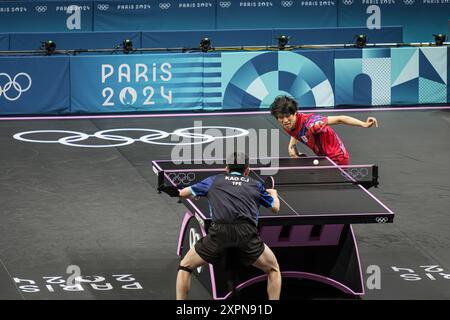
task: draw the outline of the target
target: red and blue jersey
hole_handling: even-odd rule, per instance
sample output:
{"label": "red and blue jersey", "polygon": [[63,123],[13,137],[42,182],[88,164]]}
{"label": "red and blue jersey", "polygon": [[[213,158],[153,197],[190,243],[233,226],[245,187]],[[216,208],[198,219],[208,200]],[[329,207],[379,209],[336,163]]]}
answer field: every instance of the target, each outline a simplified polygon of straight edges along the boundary
{"label": "red and blue jersey", "polygon": [[296,124],[293,130],[285,130],[288,134],[306,145],[318,156],[326,156],[338,164],[345,165],[349,163],[349,155],[342,141],[328,123],[328,118],[320,115],[312,114],[296,113]]}

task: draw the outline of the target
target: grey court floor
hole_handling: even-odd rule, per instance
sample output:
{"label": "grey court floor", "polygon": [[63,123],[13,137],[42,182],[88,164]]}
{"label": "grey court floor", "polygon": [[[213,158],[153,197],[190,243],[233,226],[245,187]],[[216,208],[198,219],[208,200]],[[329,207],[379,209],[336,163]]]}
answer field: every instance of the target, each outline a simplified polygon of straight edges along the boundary
{"label": "grey court floor", "polygon": [[[261,141],[269,147],[269,155],[287,156],[288,135],[273,130],[266,140],[262,129],[280,129],[269,114],[247,115],[198,115],[194,116],[142,118],[26,120],[0,120],[0,299],[174,299],[176,271],[179,261],[176,252],[179,231],[185,208],[175,200],[156,192],[156,177],[151,168],[151,160],[170,159],[174,146],[154,143],[174,143],[173,134],[160,138],[179,129],[201,125],[254,129]],[[352,164],[377,164],[380,169],[380,187],[370,191],[397,214],[393,224],[364,224],[354,225],[365,282],[371,282],[372,270],[380,269],[379,289],[366,287],[366,294],[360,299],[450,299],[450,293],[450,112],[443,110],[345,112],[341,113],[363,119],[370,115],[378,118],[380,127],[367,129],[344,126],[334,127],[350,151]],[[288,280],[283,283],[282,299],[350,299],[336,290],[306,280]],[[209,292],[194,277],[190,298],[195,299],[211,299]],[[94,136],[87,138],[83,134],[92,135],[103,130],[131,128],[148,130],[106,131],[110,139],[105,141]],[[264,282],[242,291],[249,297],[265,291]],[[207,152],[208,142],[191,152]],[[82,147],[73,145],[106,145],[110,147]],[[74,279],[81,281],[78,287],[69,286]],[[145,142],[134,140],[149,134]],[[279,147],[270,143],[278,136]],[[35,142],[15,139],[15,135]]]}

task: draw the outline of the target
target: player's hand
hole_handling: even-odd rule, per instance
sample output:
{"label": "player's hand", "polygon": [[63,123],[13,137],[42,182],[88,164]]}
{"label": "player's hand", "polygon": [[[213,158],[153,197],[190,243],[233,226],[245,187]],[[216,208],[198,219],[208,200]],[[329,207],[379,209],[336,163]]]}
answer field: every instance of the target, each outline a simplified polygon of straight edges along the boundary
{"label": "player's hand", "polygon": [[365,123],[364,127],[367,128],[368,128],[374,125],[377,127],[378,127],[378,123],[376,118],[374,117],[368,117]]}
{"label": "player's hand", "polygon": [[296,158],[307,157],[307,155],[299,152],[298,152],[291,154],[290,152],[289,155],[291,158]]}
{"label": "player's hand", "polygon": [[306,155],[300,152],[299,151],[296,145],[294,145],[289,148],[288,149],[288,153],[291,158],[294,158],[305,157]]}
{"label": "player's hand", "polygon": [[276,189],[266,189],[267,192],[273,197],[277,197],[278,195],[278,193]]}
{"label": "player's hand", "polygon": [[295,151],[293,151],[289,150],[289,156],[292,158],[299,158],[299,157]]}

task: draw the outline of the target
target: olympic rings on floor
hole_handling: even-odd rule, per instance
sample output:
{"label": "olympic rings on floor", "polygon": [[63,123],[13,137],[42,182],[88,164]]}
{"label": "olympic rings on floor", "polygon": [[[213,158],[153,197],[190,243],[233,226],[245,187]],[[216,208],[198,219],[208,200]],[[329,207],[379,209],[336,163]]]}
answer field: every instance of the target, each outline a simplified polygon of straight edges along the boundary
{"label": "olympic rings on floor", "polygon": [[[193,145],[209,143],[221,139],[226,139],[242,137],[248,135],[250,131],[240,128],[221,126],[202,126],[200,127],[193,127],[181,128],[171,132],[154,129],[134,128],[126,128],[110,129],[98,131],[93,134],[89,134],[81,132],[64,130],[41,130],[21,132],[14,135],[14,139],[27,142],[40,143],[58,143],[63,145],[76,147],[99,148],[116,147],[130,145],[137,141],[149,144],[164,145]],[[67,134],[69,135],[55,140],[32,139],[24,136],[44,134],[49,134],[54,133]],[[121,135],[109,134],[122,131],[130,131],[149,132],[149,134],[144,135],[137,139]],[[116,142],[115,144],[78,144],[77,142],[83,141],[90,138],[94,138]],[[206,133],[202,133],[204,129],[210,129],[225,130],[225,135],[220,135],[214,136]],[[179,142],[173,142],[173,137],[184,138]],[[158,141],[170,137],[171,137],[171,142]],[[193,142],[182,140],[194,140]]]}

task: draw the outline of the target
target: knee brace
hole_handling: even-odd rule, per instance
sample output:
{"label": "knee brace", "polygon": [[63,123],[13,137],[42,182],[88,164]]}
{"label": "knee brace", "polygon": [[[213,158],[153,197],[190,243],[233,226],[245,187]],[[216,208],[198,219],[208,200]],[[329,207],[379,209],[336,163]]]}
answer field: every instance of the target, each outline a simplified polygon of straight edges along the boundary
{"label": "knee brace", "polygon": [[178,267],[178,271],[180,271],[180,270],[188,272],[188,273],[192,273],[193,270],[190,269],[186,267],[179,265]]}

